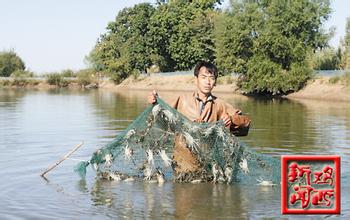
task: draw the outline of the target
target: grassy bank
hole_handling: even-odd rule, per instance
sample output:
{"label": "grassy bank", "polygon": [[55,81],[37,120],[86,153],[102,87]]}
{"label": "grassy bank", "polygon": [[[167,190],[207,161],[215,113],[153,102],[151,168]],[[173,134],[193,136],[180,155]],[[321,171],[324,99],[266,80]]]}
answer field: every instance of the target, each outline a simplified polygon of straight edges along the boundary
{"label": "grassy bank", "polygon": [[26,75],[16,75],[9,77],[4,77],[0,78],[0,87],[6,87],[31,88],[31,87],[35,88],[39,87],[40,88],[53,88],[76,87],[80,87],[97,88],[100,80],[95,73],[88,70],[82,70],[73,75],[73,72],[68,74],[66,70],[60,73],[52,73],[39,77],[30,76]]}

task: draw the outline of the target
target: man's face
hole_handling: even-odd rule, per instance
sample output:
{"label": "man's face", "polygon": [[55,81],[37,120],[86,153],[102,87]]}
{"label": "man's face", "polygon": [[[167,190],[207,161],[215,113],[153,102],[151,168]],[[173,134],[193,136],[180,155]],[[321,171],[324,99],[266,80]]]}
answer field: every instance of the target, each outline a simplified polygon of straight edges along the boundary
{"label": "man's face", "polygon": [[216,82],[215,75],[210,73],[207,69],[206,67],[201,67],[199,71],[198,77],[195,77],[195,83],[197,87],[197,88],[202,94],[209,95],[214,87]]}

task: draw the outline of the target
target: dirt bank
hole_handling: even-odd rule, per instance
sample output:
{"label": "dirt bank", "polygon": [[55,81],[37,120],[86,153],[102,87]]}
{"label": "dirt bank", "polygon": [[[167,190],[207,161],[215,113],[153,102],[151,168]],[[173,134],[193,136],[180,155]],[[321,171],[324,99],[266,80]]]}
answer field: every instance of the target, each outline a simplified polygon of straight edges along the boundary
{"label": "dirt bank", "polygon": [[[106,89],[121,90],[145,90],[150,91],[154,89],[161,91],[194,91],[196,87],[194,83],[194,76],[190,75],[178,75],[174,76],[159,76],[141,77],[137,79],[132,78],[132,77],[125,80],[120,84],[116,86],[110,82],[104,82],[100,84],[100,88]],[[214,89],[214,92],[229,93],[242,94],[234,83],[235,79],[231,77],[223,77],[218,79],[217,85]]]}
{"label": "dirt bank", "polygon": [[330,77],[320,77],[313,80],[309,81],[305,88],[304,88],[297,92],[287,95],[287,98],[292,99],[312,99],[316,100],[335,101],[350,101],[350,85],[345,83],[341,81],[334,83],[331,82]]}
{"label": "dirt bank", "polygon": [[[195,91],[194,76],[190,75],[158,76],[153,75],[148,77],[143,76],[136,78],[131,77],[123,81],[121,84],[117,85],[110,81],[101,81],[98,88],[113,91],[121,91],[125,90],[134,91],[139,91],[146,94],[154,89],[161,91],[165,91],[170,94],[175,91]],[[311,99],[315,100],[336,101],[350,101],[350,78],[345,80],[340,79],[335,81],[334,78],[326,77],[319,77],[309,81],[303,90],[285,96],[290,99],[302,99],[306,100]],[[241,97],[245,97],[236,85],[236,78],[225,76],[218,79],[217,84],[213,91],[214,93],[221,93],[220,97],[223,95]],[[38,81],[19,82],[11,86],[10,81],[2,80],[0,83],[0,87],[26,88],[47,89],[59,88],[60,86],[50,85],[46,82]],[[83,87],[77,83],[73,81],[68,83],[67,87],[70,89],[80,89]],[[88,86],[83,88],[90,88]]]}
{"label": "dirt bank", "polygon": [[[137,79],[129,78],[127,79],[117,86],[110,82],[103,82],[99,87],[103,89],[109,89],[118,91],[123,90],[141,90],[150,91],[154,89],[161,91],[195,91],[194,77],[190,75],[178,76],[159,76],[141,77]],[[309,81],[305,88],[297,92],[287,95],[286,98],[293,99],[309,99],[331,101],[350,101],[350,85],[345,85],[341,80],[335,83],[330,81],[330,77],[319,77]],[[212,92],[231,94],[237,96],[243,96],[242,93],[235,84],[236,79],[232,77],[223,77],[218,79],[217,85]]]}

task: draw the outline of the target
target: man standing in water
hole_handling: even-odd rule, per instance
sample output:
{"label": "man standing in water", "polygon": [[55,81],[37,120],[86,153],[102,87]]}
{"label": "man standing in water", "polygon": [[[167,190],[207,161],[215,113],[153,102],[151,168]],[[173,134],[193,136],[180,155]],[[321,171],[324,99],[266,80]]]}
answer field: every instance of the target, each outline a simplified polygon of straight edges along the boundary
{"label": "man standing in water", "polygon": [[[222,119],[226,127],[230,129],[231,133],[237,136],[247,136],[250,124],[248,117],[242,115],[241,111],[232,107],[231,105],[216,97],[211,92],[215,86],[218,75],[218,71],[215,65],[204,61],[199,61],[194,69],[195,83],[197,88],[195,92],[184,94],[177,96],[174,102],[170,103],[170,105],[188,118],[189,120],[199,122],[214,122]],[[156,98],[158,95],[154,90],[148,97],[148,103],[152,104],[156,104]]]}
{"label": "man standing in water", "polygon": [[[195,92],[179,95],[170,105],[188,118],[189,120],[199,122],[214,122],[222,119],[225,125],[229,129],[231,133],[237,136],[247,136],[250,125],[250,121],[248,117],[242,115],[241,111],[235,108],[231,105],[218,98],[211,93],[216,84],[218,73],[217,67],[213,64],[205,61],[199,61],[195,67],[194,71],[196,90]],[[181,172],[195,171],[198,167],[194,158],[187,148],[177,146],[176,142],[181,142],[177,139],[175,140],[174,159],[178,166],[175,170]],[[156,103],[157,92],[153,91],[148,97],[148,103],[152,104]]]}

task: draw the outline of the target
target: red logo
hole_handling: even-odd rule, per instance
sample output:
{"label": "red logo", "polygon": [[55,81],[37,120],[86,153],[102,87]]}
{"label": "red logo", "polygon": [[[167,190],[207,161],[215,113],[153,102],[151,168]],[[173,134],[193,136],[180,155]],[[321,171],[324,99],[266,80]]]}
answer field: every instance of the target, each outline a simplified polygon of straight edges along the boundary
{"label": "red logo", "polygon": [[281,157],[281,194],[282,214],[340,214],[340,156],[312,155],[290,155]]}

